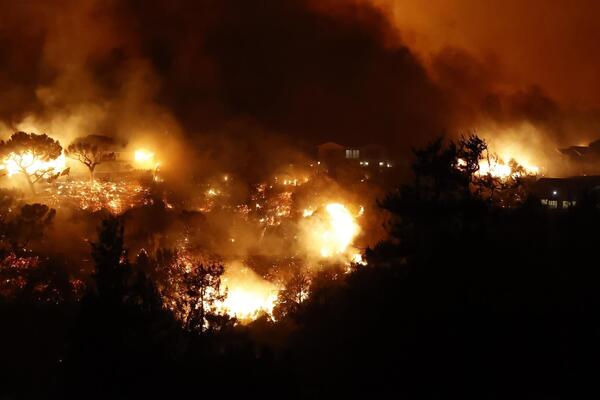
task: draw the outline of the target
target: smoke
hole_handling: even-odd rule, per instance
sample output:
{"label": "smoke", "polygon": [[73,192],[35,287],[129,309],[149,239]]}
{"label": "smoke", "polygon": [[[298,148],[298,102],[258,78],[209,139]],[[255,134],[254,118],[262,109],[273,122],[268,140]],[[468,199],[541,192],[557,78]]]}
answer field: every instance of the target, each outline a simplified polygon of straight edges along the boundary
{"label": "smoke", "polygon": [[[422,145],[442,134],[452,137],[477,132],[506,161],[511,158],[540,167],[548,175],[567,175],[577,170],[559,157],[555,148],[591,142],[600,132],[600,97],[596,89],[599,57],[594,42],[600,27],[594,19],[596,3],[578,0],[561,7],[537,0],[526,3],[509,0],[493,6],[478,1],[302,0],[270,1],[224,0],[170,1],[108,0],[41,2],[0,2],[5,13],[0,19],[0,136],[7,137],[16,130],[49,134],[66,147],[74,138],[95,134],[111,136],[123,144],[124,161],[132,161],[134,150],[143,148],[155,154],[165,195],[146,206],[126,211],[126,242],[132,257],[143,248],[151,254],[162,248],[184,249],[227,262],[226,278],[234,281],[240,276],[266,294],[274,289],[263,277],[277,274],[277,265],[322,262],[323,253],[334,252],[333,261],[346,262],[350,253],[376,244],[385,234],[385,216],[375,203],[384,193],[366,184],[342,185],[320,175],[292,191],[277,186],[268,197],[255,202],[256,184],[277,185],[274,180],[309,176],[310,155],[317,144],[330,141],[350,146],[380,144],[401,160],[395,165],[407,165],[411,147]],[[74,266],[91,269],[88,244],[102,215],[63,209],[48,234],[61,240],[39,243],[39,252],[69,255]],[[325,208],[332,203],[343,204],[360,226],[349,240],[341,238],[348,251],[338,251],[339,243],[322,244],[319,240],[334,233]],[[302,218],[305,209],[317,210],[314,218]],[[266,219],[282,217],[280,221],[259,221],[263,211]],[[207,212],[210,201],[219,205]],[[250,269],[230,260],[242,260]]]}
{"label": "smoke", "polygon": [[[57,138],[65,146],[78,135],[101,134],[118,137],[132,148],[143,146],[161,150],[161,161],[181,187],[195,174],[216,169],[247,173],[253,181],[272,167],[258,165],[293,154],[287,149],[311,149],[320,142],[334,141],[349,145],[379,143],[406,157],[411,146],[419,146],[441,134],[453,136],[475,130],[491,142],[507,142],[505,132],[527,150],[527,157],[560,174],[555,148],[595,140],[600,124],[600,100],[596,88],[598,58],[593,40],[600,27],[593,17],[596,3],[580,0],[561,6],[538,1],[524,3],[511,0],[496,6],[465,0],[423,2],[385,0],[253,2],[238,0],[216,0],[160,2],[62,0],[58,3],[28,2],[17,4],[0,1],[7,14],[0,22],[0,88],[4,96],[0,108],[0,127],[5,137],[16,129],[43,131]],[[541,151],[528,148],[531,142],[542,144]]]}
{"label": "smoke", "polygon": [[577,172],[577,168],[559,157],[556,149],[565,146],[586,144],[600,137],[600,96],[595,88],[598,77],[595,72],[600,64],[594,39],[600,32],[600,24],[593,16],[598,10],[598,3],[587,0],[567,2],[522,1],[510,0],[495,4],[466,0],[421,2],[410,0],[399,2],[384,0],[369,0],[364,3],[373,5],[387,16],[397,34],[418,58],[428,74],[443,91],[450,109],[451,121],[448,127],[455,132],[467,132],[475,130],[491,143],[511,141],[511,146],[523,148],[525,158],[533,159],[551,175],[563,175]]}
{"label": "smoke", "polygon": [[398,2],[386,0],[371,0],[386,12],[397,29],[411,46],[426,62],[433,55],[448,47],[461,48],[478,59],[495,58],[503,72],[503,84],[514,89],[535,84],[543,88],[544,92],[562,104],[586,107],[596,107],[600,105],[600,98],[595,88],[598,77],[596,71],[600,60],[596,50],[595,38],[600,31],[600,25],[594,16],[598,10],[598,3],[591,0],[584,0],[549,2],[538,0],[529,1],[509,0],[496,3],[467,0],[436,0],[425,3],[413,0]]}
{"label": "smoke", "polygon": [[[8,63],[0,73],[0,85],[20,100],[0,110],[0,116],[8,128],[26,126],[43,130],[66,142],[83,133],[107,134],[127,137],[184,133],[186,139],[199,137],[210,132],[227,132],[232,124],[244,124],[284,138],[294,145],[304,144],[311,146],[328,139],[350,144],[362,144],[367,133],[372,141],[407,146],[414,131],[429,136],[440,132],[445,125],[440,93],[409,49],[401,45],[388,46],[385,38],[391,34],[391,27],[382,15],[373,8],[349,3],[338,7],[335,12],[307,1],[249,3],[244,1],[113,2],[107,1],[78,2],[65,0],[60,7],[30,3],[11,8],[13,15],[0,28]],[[231,134],[237,141],[247,142],[256,140],[238,129]],[[21,68],[22,57],[27,58],[28,68]],[[33,29],[22,29],[21,24],[33,25]],[[27,56],[11,57],[24,50]]]}
{"label": "smoke", "polygon": [[577,173],[577,165],[572,165],[558,154],[557,148],[591,142],[600,136],[600,110],[592,108],[582,108],[567,104],[549,96],[545,89],[536,84],[510,89],[511,84],[506,81],[507,72],[498,67],[500,61],[495,58],[480,60],[463,50],[452,48],[445,48],[432,57],[430,68],[432,76],[452,101],[453,115],[452,125],[454,133],[469,134],[474,132],[488,140],[491,148],[506,160],[511,158],[541,166],[546,174],[557,176]]}

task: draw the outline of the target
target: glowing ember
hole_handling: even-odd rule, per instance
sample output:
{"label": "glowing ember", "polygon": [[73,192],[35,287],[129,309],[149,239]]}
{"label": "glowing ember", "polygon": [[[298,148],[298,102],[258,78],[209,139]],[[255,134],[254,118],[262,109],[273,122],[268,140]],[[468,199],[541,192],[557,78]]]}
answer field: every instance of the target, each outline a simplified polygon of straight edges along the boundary
{"label": "glowing ember", "polygon": [[[54,207],[71,206],[94,212],[103,209],[107,210],[114,214],[118,214],[128,209],[145,204],[149,203],[149,190],[135,182],[130,181],[110,182],[96,181],[92,184],[86,181],[63,182],[54,189],[46,191],[40,195],[42,199]],[[44,199],[45,194],[48,198]]]}
{"label": "glowing ember", "polygon": [[260,314],[264,313],[271,315],[276,302],[279,289],[276,285],[262,278],[252,270],[238,262],[234,262],[227,266],[221,282],[227,290],[227,295],[224,301],[217,308],[231,316],[234,316],[242,322],[247,322],[256,319]]}
{"label": "glowing ember", "polygon": [[361,254],[357,252],[353,255],[352,255],[351,259],[353,263],[361,265],[367,265],[367,262],[366,262]]}
{"label": "glowing ember", "polygon": [[153,152],[146,149],[139,149],[134,152],[134,160],[137,166],[142,169],[152,169],[156,168],[158,164],[155,161],[155,155]]}
{"label": "glowing ember", "polygon": [[313,215],[315,211],[315,209],[308,208],[304,210],[303,211],[303,217],[309,217]]}
{"label": "glowing ember", "polygon": [[12,253],[7,254],[1,262],[0,260],[0,298],[5,297],[12,297],[20,290],[24,288],[27,283],[23,274],[29,269],[36,268],[39,264],[39,257],[26,257],[17,255],[11,252]]}

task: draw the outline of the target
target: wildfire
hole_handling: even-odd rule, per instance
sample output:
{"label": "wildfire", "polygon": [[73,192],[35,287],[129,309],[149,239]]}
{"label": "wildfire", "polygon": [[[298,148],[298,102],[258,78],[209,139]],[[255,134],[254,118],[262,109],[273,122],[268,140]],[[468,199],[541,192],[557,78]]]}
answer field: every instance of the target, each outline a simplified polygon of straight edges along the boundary
{"label": "wildfire", "polygon": [[159,165],[155,160],[155,153],[146,149],[137,149],[134,153],[134,160],[137,166],[142,169],[154,169]]}
{"label": "wildfire", "polygon": [[324,208],[324,212],[316,211],[308,209],[303,212],[306,222],[303,226],[309,252],[318,254],[322,258],[342,257],[350,261],[357,260],[356,251],[352,247],[354,240],[360,231],[360,227],[357,223],[354,216],[345,205],[338,203],[329,203]]}
{"label": "wildfire", "polygon": [[311,208],[308,208],[303,210],[303,217],[309,217],[313,215],[316,210]]}
{"label": "wildfire", "polygon": [[31,257],[21,256],[11,252],[0,262],[0,298],[5,297],[13,297],[19,290],[23,289],[27,283],[23,275],[27,270],[38,267],[39,263],[39,258],[34,256]]}
{"label": "wildfire", "polygon": [[96,181],[92,184],[86,181],[63,182],[53,191],[48,192],[49,197],[46,201],[54,206],[59,206],[71,203],[76,207],[94,212],[105,208],[114,214],[118,214],[130,208],[140,205],[149,203],[149,190],[134,182],[129,181],[111,182]]}
{"label": "wildfire", "polygon": [[252,194],[250,199],[254,210],[254,214],[260,223],[270,226],[279,226],[283,221],[291,216],[294,203],[292,191],[272,191],[273,187],[263,183],[256,187],[256,192]]}
{"label": "wildfire", "polygon": [[238,262],[228,265],[222,279],[223,284],[227,291],[226,299],[217,308],[231,316],[234,316],[242,322],[247,322],[256,319],[262,312],[271,315],[276,302],[279,289],[277,285],[266,280],[261,277],[249,268],[244,266]]}
{"label": "wildfire", "polygon": [[538,175],[540,172],[540,168],[527,162],[511,158],[516,164],[522,168],[522,171],[516,169],[508,163],[505,163],[501,158],[491,160],[482,160],[479,164],[479,168],[478,175],[489,175],[500,178],[507,178],[511,176],[534,175]]}
{"label": "wildfire", "polygon": [[57,158],[53,160],[45,161],[34,155],[33,152],[27,152],[22,155],[11,153],[3,160],[1,168],[6,170],[7,174],[9,177],[24,171],[28,174],[33,174],[39,171],[53,171],[57,173],[65,169],[66,165],[66,160],[64,154],[62,154]]}
{"label": "wildfire", "polygon": [[[541,170],[539,167],[521,159],[517,159],[512,157],[507,159],[511,160],[507,163],[501,158],[497,156],[493,156],[488,159],[484,159],[479,162],[479,170],[475,173],[480,176],[485,176],[490,175],[495,178],[506,179],[510,177],[532,176],[536,176],[540,174]],[[458,159],[458,167],[460,168],[466,166],[466,163],[464,159]]]}

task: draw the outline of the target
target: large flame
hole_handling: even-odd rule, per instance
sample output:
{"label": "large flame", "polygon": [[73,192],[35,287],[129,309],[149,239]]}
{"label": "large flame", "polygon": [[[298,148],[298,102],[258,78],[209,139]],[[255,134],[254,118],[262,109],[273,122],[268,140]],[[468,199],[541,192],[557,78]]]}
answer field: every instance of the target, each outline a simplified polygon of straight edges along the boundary
{"label": "large flame", "polygon": [[[539,175],[545,172],[547,167],[548,145],[547,136],[536,127],[529,123],[522,123],[507,127],[500,127],[493,125],[482,126],[478,130],[486,133],[482,136],[487,142],[491,157],[489,164],[486,158],[480,164],[480,174],[485,175],[489,174],[501,178],[507,178],[515,175],[509,164],[512,159],[524,169],[515,176],[526,175]],[[552,154],[555,148],[551,148]]]}
{"label": "large flame", "polygon": [[351,261],[356,260],[357,251],[352,247],[354,240],[361,230],[355,219],[355,217],[346,206],[340,203],[329,203],[324,208],[323,212],[308,209],[303,212],[306,222],[303,226],[305,235],[305,242],[310,252],[317,255],[322,258],[345,258]]}
{"label": "large flame", "polygon": [[157,167],[157,163],[155,160],[155,153],[149,150],[142,148],[135,150],[134,155],[134,160],[137,167],[143,169],[154,169]]}
{"label": "large flame", "polygon": [[224,301],[217,308],[230,315],[235,317],[243,322],[247,322],[256,319],[262,312],[271,315],[277,299],[279,289],[277,285],[264,279],[249,268],[238,262],[235,262],[227,265],[225,272],[222,278],[222,282],[227,291],[227,295]]}
{"label": "large flame", "polygon": [[[517,157],[509,156],[506,158],[502,158],[496,155],[495,155],[482,159],[479,163],[479,170],[475,173],[480,176],[485,176],[490,175],[496,178],[506,179],[510,177],[520,177],[524,175],[529,176],[536,176],[541,173],[541,169],[537,166],[532,164],[524,157]],[[458,159],[458,167],[461,168],[466,166],[466,161],[463,159]],[[507,162],[504,160],[510,160]]]}
{"label": "large flame", "polygon": [[539,175],[540,171],[540,168],[522,159],[511,157],[510,159],[515,161],[519,166],[523,168],[523,171],[515,171],[510,164],[504,162],[503,159],[489,160],[482,160],[479,164],[479,168],[478,175],[489,175],[500,178],[507,178],[511,176],[530,175]]}
{"label": "large flame", "polygon": [[50,171],[57,173],[65,169],[66,165],[66,160],[64,154],[61,154],[57,159],[45,161],[34,155],[33,152],[26,152],[21,155],[16,153],[11,153],[2,161],[2,168],[6,170],[9,177],[19,173],[26,172],[29,176],[39,171]]}

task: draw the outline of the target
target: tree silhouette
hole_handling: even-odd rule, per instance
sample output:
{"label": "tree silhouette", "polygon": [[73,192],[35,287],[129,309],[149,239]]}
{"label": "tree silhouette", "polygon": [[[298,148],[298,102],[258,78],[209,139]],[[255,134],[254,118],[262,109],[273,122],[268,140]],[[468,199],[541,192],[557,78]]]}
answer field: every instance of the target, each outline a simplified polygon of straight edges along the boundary
{"label": "tree silhouette", "polygon": [[461,137],[458,141],[456,146],[457,148],[456,156],[458,157],[457,166],[464,175],[464,182],[463,182],[465,193],[468,195],[471,191],[471,185],[474,179],[474,175],[480,170],[480,162],[484,157],[484,153],[488,148],[487,143],[482,139],[475,135],[472,135],[468,137]]}
{"label": "tree silhouette", "polygon": [[[63,391],[77,397],[85,388],[94,387],[93,391],[108,396],[123,394],[129,398],[136,398],[135,394],[148,389],[141,384],[142,378],[156,380],[164,374],[162,367],[167,358],[171,356],[179,342],[179,327],[174,322],[171,313],[163,309],[158,291],[137,262],[133,267],[128,261],[123,235],[124,229],[122,218],[110,217],[102,221],[98,231],[98,239],[91,245],[92,255],[95,265],[95,290],[90,289],[81,301],[81,309],[70,337],[70,345],[67,351],[65,365],[69,378],[64,384]],[[145,262],[142,258],[138,258],[140,266]],[[71,396],[58,396],[63,398]]]}
{"label": "tree silhouette", "polygon": [[295,270],[290,278],[287,282],[283,290],[279,291],[278,295],[277,304],[273,310],[273,315],[277,321],[289,316],[293,316],[298,310],[302,302],[308,298],[311,282],[308,276],[303,271]]}
{"label": "tree silhouette", "polygon": [[27,269],[25,278],[26,282],[19,295],[23,301],[33,301],[43,303],[53,303],[57,304],[72,301],[74,294],[67,271],[68,266],[63,259],[55,258],[48,258],[40,262],[35,268]]}
{"label": "tree silhouette", "polygon": [[455,143],[451,141],[445,148],[442,136],[432,142],[424,148],[420,149],[413,149],[413,153],[415,157],[412,167],[415,177],[414,188],[415,194],[418,200],[427,200],[436,202],[454,191],[457,187],[461,186],[464,180],[459,165],[458,149]]}
{"label": "tree silhouette", "polygon": [[99,135],[89,135],[85,137],[78,138],[68,146],[65,152],[68,157],[78,161],[88,168],[90,175],[90,181],[94,182],[94,172],[96,167],[102,163],[115,160],[116,156],[113,150],[115,143],[113,138]]}
{"label": "tree silhouette", "polygon": [[8,239],[14,251],[18,251],[24,248],[33,240],[38,240],[43,238],[45,230],[51,225],[57,212],[44,204],[34,203],[36,204],[26,204],[22,206],[19,213],[15,218],[0,224],[1,230],[4,237]]}
{"label": "tree silhouette", "polygon": [[497,154],[490,154],[487,150],[483,160],[488,166],[488,171],[484,174],[479,174],[474,181],[475,190],[476,194],[484,199],[490,204],[495,204],[503,206],[514,206],[518,203],[523,201],[525,197],[525,193],[523,192],[524,180],[528,175],[524,167],[515,160],[511,159],[508,164],[509,172],[501,176],[497,174],[493,174],[493,171],[503,162]]}
{"label": "tree silhouette", "polygon": [[94,275],[96,283],[97,294],[102,298],[110,302],[121,302],[125,300],[126,293],[127,281],[131,272],[131,267],[127,259],[127,253],[124,247],[124,241],[123,237],[124,227],[120,218],[116,217],[111,217],[102,221],[100,228],[98,230],[98,238],[96,242],[91,243],[92,251],[92,255],[95,265],[95,271]]}
{"label": "tree silhouette", "polygon": [[183,279],[184,289],[181,295],[183,300],[181,304],[185,317],[183,322],[185,329],[202,333],[207,330],[208,326],[207,316],[214,313],[216,304],[225,300],[226,294],[221,292],[221,276],[225,270],[223,264],[195,264],[190,272],[185,273]]}
{"label": "tree silhouette", "polygon": [[59,142],[44,134],[27,133],[20,131],[13,134],[9,140],[0,144],[0,153],[3,157],[5,166],[8,164],[25,177],[32,193],[35,194],[35,184],[43,180],[52,180],[57,178],[61,175],[68,173],[68,169],[62,170],[57,170],[56,166],[46,164],[60,157],[62,152],[62,148]]}

